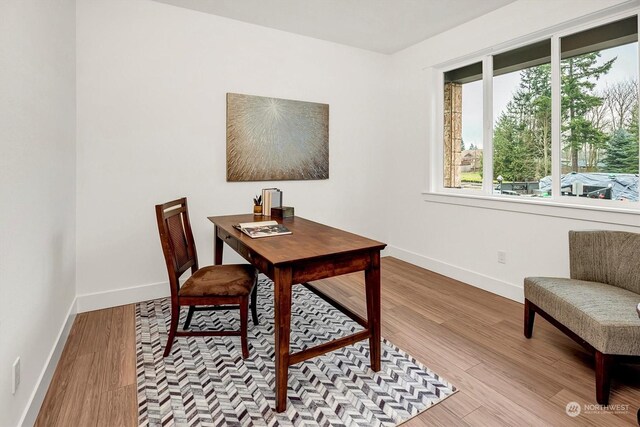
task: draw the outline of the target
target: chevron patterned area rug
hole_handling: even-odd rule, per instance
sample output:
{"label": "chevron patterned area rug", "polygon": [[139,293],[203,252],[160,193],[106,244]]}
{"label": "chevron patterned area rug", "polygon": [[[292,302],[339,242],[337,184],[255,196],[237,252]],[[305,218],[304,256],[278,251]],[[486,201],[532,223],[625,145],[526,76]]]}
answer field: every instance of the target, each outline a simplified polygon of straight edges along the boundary
{"label": "chevron patterned area rug", "polygon": [[[143,426],[317,426],[394,426],[406,421],[456,392],[456,388],[387,340],[382,341],[382,370],[376,373],[370,370],[367,340],[292,366],[289,371],[288,403],[286,412],[278,414],[273,410],[275,403],[274,382],[273,282],[261,276],[258,299],[259,326],[255,326],[249,321],[249,359],[241,359],[239,337],[177,337],[171,355],[164,360],[162,354],[166,341],[170,315],[170,304],[168,298],[139,303],[136,308],[137,370],[139,424]],[[303,286],[295,286],[293,295],[291,349],[297,351],[360,330],[360,326]],[[192,329],[239,329],[238,310],[210,312],[196,312],[192,322]],[[181,325],[186,313],[183,309]]]}

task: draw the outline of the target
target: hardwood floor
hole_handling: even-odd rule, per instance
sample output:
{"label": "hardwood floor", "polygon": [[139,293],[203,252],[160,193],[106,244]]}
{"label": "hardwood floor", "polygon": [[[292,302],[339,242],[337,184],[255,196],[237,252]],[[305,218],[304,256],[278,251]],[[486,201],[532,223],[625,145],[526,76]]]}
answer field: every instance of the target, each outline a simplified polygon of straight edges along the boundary
{"label": "hardwood floor", "polygon": [[135,327],[135,313],[134,304],[79,314],[76,318],[35,425],[44,427],[55,426],[128,426],[137,425],[137,413]]}
{"label": "hardwood floor", "polygon": [[[610,405],[619,405],[617,413],[584,406],[595,404],[594,359],[578,345],[538,316],[535,321],[533,338],[528,340],[523,337],[523,305],[392,258],[382,258],[382,306],[383,336],[411,354],[428,367],[457,386],[461,391],[408,422],[407,426],[459,426],[584,425],[609,426],[636,425],[636,413],[640,404],[640,365],[620,364],[613,374]],[[37,421],[37,426],[128,426],[137,424],[134,305],[78,314]],[[363,274],[355,274],[319,281],[314,284],[360,314],[365,315]],[[566,416],[566,405],[574,400],[585,408],[577,418]]]}

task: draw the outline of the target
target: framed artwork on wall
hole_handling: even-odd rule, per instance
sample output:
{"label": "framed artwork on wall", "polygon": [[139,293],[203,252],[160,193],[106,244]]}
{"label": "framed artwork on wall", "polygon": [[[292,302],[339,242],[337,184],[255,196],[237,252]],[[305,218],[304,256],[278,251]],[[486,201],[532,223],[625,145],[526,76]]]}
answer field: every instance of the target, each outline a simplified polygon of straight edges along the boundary
{"label": "framed artwork on wall", "polygon": [[227,181],[320,180],[329,178],[329,104],[324,104],[239,94],[227,93],[227,139],[226,143],[227,165]]}

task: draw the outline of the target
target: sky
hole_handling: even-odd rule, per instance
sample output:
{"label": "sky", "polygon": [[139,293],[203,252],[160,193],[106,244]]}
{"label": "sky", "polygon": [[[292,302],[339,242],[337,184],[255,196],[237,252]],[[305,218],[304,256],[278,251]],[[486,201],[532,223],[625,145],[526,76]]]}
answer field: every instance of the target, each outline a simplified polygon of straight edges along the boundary
{"label": "sky", "polygon": [[[478,147],[482,148],[482,80],[465,84],[462,89],[463,109],[463,139],[466,149],[472,143]],[[597,91],[616,81],[632,79],[638,80],[638,42],[628,44],[601,51],[600,64],[618,56],[609,73],[605,75],[597,82],[595,90]],[[493,86],[493,107],[494,123],[504,109],[519,85],[520,80],[519,71],[494,77]]]}

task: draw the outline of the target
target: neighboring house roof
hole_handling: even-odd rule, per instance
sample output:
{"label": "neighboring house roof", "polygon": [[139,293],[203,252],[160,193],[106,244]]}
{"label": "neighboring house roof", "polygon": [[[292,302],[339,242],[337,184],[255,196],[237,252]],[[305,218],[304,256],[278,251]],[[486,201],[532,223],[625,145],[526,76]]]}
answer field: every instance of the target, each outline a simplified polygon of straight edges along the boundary
{"label": "neighboring house roof", "polygon": [[472,150],[462,150],[461,153],[462,157],[478,157],[482,155],[482,150],[480,149],[476,149]]}

